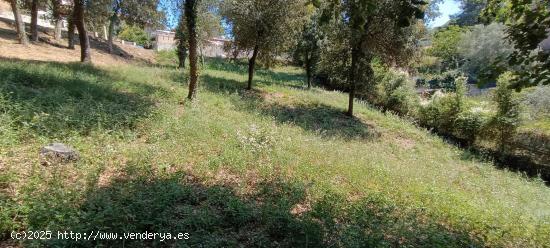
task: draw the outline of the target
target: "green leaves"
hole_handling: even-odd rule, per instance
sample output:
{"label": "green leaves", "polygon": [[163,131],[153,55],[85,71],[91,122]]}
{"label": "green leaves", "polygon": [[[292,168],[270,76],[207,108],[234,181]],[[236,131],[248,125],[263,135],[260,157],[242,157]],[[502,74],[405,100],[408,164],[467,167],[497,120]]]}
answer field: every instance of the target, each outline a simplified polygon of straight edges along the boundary
{"label": "green leaves", "polygon": [[515,80],[511,83],[510,87],[520,90],[523,88],[542,84],[546,85],[550,83],[550,55],[548,51],[540,51],[538,48],[542,41],[549,36],[548,29],[550,26],[550,6],[546,0],[491,0],[483,13],[485,20],[497,20],[505,23],[507,27],[508,38],[512,41],[516,50],[508,59],[509,65],[515,68],[514,72],[517,76]]}

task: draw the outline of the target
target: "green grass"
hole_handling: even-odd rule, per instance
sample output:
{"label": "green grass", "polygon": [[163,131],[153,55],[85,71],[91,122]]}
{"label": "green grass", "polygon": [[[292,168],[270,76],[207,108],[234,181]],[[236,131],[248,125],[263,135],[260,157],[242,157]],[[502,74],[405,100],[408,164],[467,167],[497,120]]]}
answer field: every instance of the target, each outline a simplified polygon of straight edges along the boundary
{"label": "green grass", "polygon": [[[323,246],[350,247],[424,246],[431,247],[550,247],[550,189],[539,180],[528,179],[518,174],[494,168],[490,162],[484,162],[398,117],[380,112],[363,104],[358,105],[356,118],[348,118],[343,114],[347,98],[345,94],[318,89],[304,90],[302,70],[288,67],[257,71],[255,91],[245,92],[246,66],[212,59],[203,67],[198,101],[192,103],[183,101],[187,91],[183,72],[171,69],[131,65],[114,68],[12,60],[1,60],[0,65],[0,228],[1,239],[8,239],[10,230],[53,230],[131,232],[189,232],[191,238],[185,242],[167,241],[124,241],[126,246],[206,246],[316,247]],[[54,141],[65,142],[80,151],[81,160],[73,164],[41,166],[37,154],[40,147]],[[28,246],[122,246],[122,241],[35,241],[21,243]]]}

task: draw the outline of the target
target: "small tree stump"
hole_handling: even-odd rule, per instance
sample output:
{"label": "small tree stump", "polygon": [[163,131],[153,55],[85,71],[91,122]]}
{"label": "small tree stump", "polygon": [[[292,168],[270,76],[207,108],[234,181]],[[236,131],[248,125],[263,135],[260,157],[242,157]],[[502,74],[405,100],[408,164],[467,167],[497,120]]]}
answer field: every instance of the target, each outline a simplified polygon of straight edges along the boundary
{"label": "small tree stump", "polygon": [[41,148],[40,152],[40,156],[41,164],[46,166],[49,165],[63,163],[68,163],[77,161],[80,158],[76,150],[61,143],[54,143],[48,145]]}

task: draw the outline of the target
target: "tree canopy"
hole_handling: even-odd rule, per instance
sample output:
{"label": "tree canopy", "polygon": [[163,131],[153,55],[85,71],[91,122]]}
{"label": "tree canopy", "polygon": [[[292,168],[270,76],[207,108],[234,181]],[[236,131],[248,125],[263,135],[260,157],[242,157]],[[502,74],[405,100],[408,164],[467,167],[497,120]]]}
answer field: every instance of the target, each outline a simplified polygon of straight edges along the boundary
{"label": "tree canopy", "polygon": [[223,14],[226,19],[232,26],[232,33],[234,37],[235,43],[240,49],[251,51],[253,54],[249,62],[249,77],[248,88],[252,89],[252,83],[256,59],[259,55],[265,60],[270,60],[284,51],[295,42],[295,39],[307,17],[307,0],[224,0],[223,7]]}
{"label": "tree canopy", "polygon": [[517,76],[511,86],[517,90],[527,87],[542,84],[546,85],[550,83],[550,53],[547,51],[542,51],[539,46],[543,40],[549,37],[550,17],[550,3],[546,0],[489,0],[487,8],[483,11],[483,16],[486,22],[495,21],[504,23],[507,27],[507,37],[513,44],[516,50],[510,55],[508,60],[509,64],[516,67],[515,73]]}

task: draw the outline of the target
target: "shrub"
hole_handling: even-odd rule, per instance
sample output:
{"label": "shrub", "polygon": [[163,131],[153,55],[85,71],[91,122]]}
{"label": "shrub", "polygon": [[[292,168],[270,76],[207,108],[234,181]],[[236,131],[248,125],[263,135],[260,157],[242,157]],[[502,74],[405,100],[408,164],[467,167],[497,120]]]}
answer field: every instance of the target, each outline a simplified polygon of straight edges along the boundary
{"label": "shrub", "polygon": [[444,90],[452,92],[456,90],[455,79],[463,75],[462,74],[461,72],[457,70],[450,70],[444,72],[440,74],[428,76],[426,79],[428,86],[432,89],[444,89]]}
{"label": "shrub", "polygon": [[497,89],[495,90],[493,99],[497,105],[497,110],[496,114],[492,119],[490,124],[491,130],[491,134],[497,143],[500,152],[506,152],[513,140],[513,138],[520,123],[520,116],[519,101],[510,88],[511,82],[515,79],[511,72],[507,72],[500,76],[497,83]]}
{"label": "shrub", "polygon": [[545,86],[540,86],[536,87],[533,91],[528,94],[525,99],[525,103],[529,109],[531,114],[532,119],[536,119],[546,117],[550,117],[550,84]]}
{"label": "shrub", "polygon": [[378,87],[377,96],[377,104],[381,105],[384,109],[396,112],[404,115],[415,116],[419,105],[419,99],[414,88],[414,83],[409,80],[406,75],[400,74],[390,70],[387,70]]}
{"label": "shrub", "polygon": [[485,113],[474,109],[470,109],[470,110],[462,112],[458,115],[456,121],[455,119],[453,134],[454,136],[467,142],[468,145],[473,145],[476,141],[478,137],[483,131],[489,121],[490,117]]}
{"label": "shrub", "polygon": [[458,77],[454,80],[456,87],[455,93],[447,94],[440,96],[435,94],[430,103],[422,108],[421,109],[419,115],[420,123],[426,126],[434,128],[440,132],[447,134],[452,134],[455,123],[459,116],[465,109],[465,103],[464,96],[466,89],[466,77]]}
{"label": "shrub", "polygon": [[135,42],[139,45],[145,47],[150,47],[152,44],[150,39],[146,32],[142,29],[136,26],[127,26],[125,25],[122,29],[118,36],[121,39],[133,42]]}

